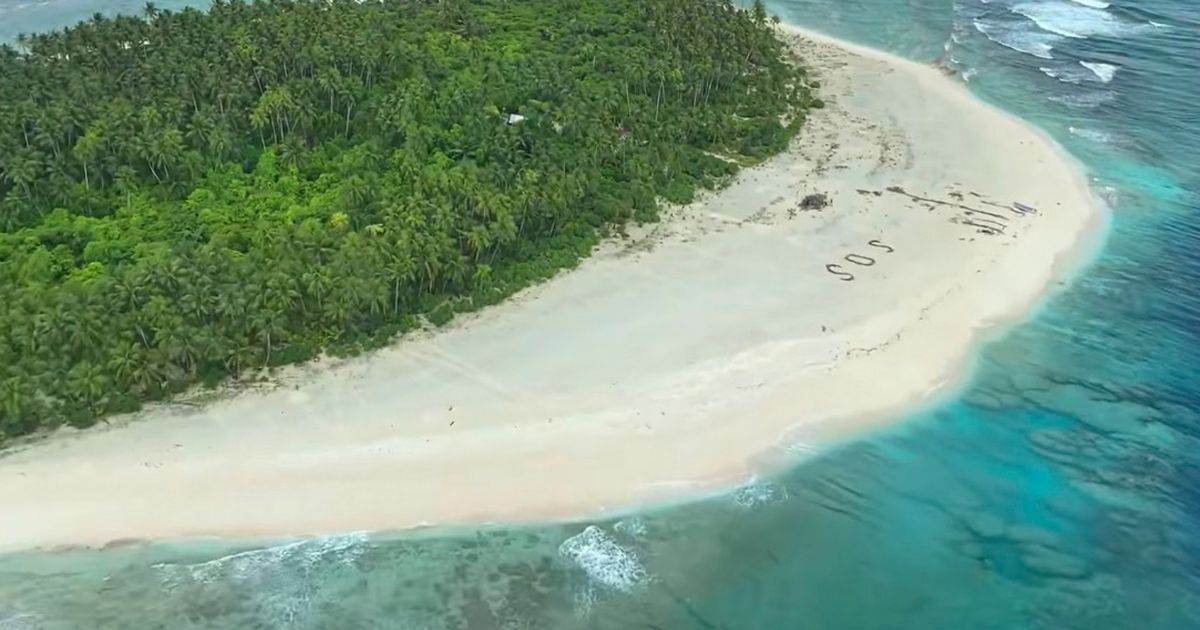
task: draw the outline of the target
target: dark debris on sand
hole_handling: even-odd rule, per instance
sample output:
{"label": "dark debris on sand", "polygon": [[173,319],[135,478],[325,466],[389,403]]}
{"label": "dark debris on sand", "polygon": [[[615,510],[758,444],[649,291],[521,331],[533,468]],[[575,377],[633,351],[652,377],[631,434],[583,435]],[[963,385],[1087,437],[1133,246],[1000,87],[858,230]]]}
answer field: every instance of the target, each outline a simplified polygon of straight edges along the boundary
{"label": "dark debris on sand", "polygon": [[805,211],[820,210],[832,204],[827,194],[821,193],[815,193],[805,196],[800,203],[800,208]]}

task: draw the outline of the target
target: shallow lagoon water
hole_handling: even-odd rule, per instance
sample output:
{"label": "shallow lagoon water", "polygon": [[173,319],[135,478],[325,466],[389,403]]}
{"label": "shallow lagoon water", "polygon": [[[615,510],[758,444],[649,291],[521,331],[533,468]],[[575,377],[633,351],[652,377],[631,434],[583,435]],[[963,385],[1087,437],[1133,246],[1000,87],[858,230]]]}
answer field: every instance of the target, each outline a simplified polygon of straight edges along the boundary
{"label": "shallow lagoon water", "polygon": [[[786,20],[924,61],[939,59],[955,68],[978,95],[1043,127],[1080,159],[1113,210],[1111,233],[1102,252],[1075,280],[1057,289],[1033,318],[984,346],[974,378],[959,396],[881,432],[833,448],[787,471],[715,497],[597,522],[432,530],[395,535],[354,534],[268,545],[210,542],[0,557],[0,629],[131,628],[663,628],[989,628],[1200,629],[1200,194],[1200,102],[1200,7],[1185,0],[854,0],[787,0],[767,3]],[[64,25],[99,11],[134,11],[137,2],[0,0],[0,38]]]}

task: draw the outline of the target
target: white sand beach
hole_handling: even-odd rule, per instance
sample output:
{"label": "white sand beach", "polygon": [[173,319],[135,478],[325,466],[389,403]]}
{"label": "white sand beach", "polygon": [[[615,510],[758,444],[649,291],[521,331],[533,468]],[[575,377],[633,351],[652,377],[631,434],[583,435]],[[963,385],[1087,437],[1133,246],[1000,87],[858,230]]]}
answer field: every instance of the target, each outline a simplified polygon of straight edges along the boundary
{"label": "white sand beach", "polygon": [[[198,406],[164,404],[98,429],[47,440],[0,457],[0,549],[102,544],[124,539],[253,538],[406,528],[421,525],[588,516],[736,484],[763,468],[894,419],[944,388],[965,371],[972,346],[986,327],[1024,315],[1101,231],[1104,216],[1077,166],[1040,132],[973,97],[960,83],[931,67],[824,38],[786,31],[805,63],[815,69],[827,107],[815,112],[790,151],[743,173],[732,186],[604,246],[577,269],[437,332],[411,335],[365,358],[320,363],[285,372],[273,386],[244,391]],[[800,207],[803,197],[825,193],[832,204],[819,210]]]}

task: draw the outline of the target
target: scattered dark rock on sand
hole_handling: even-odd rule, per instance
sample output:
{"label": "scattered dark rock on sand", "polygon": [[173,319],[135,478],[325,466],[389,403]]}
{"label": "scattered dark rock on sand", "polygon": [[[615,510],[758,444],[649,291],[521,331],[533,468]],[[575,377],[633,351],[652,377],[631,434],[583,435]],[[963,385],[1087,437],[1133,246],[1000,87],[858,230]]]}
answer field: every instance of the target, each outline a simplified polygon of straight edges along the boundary
{"label": "scattered dark rock on sand", "polygon": [[830,205],[831,201],[827,195],[823,193],[816,193],[805,196],[800,203],[800,208],[807,211],[812,210],[820,210]]}
{"label": "scattered dark rock on sand", "polygon": [[958,75],[958,71],[953,62],[944,54],[935,59],[931,64],[932,67],[942,73],[943,75],[953,77]]}

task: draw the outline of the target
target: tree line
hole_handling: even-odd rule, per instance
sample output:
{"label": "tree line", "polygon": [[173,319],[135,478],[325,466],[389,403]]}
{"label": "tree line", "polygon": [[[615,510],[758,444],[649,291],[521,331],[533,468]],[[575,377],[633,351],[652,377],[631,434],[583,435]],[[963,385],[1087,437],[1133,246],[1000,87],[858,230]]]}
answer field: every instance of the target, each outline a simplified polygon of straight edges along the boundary
{"label": "tree line", "polygon": [[739,10],[726,0],[257,0],[218,0],[206,11],[165,12],[148,4],[143,16],[96,17],[62,31],[29,35],[0,48],[0,440],[67,423],[83,427],[108,413],[131,411],[200,382],[214,384],[251,370],[309,359],[324,351],[351,352],[380,345],[399,332],[487,305],[575,263],[615,224],[655,219],[658,201],[688,202],[698,189],[721,186],[738,168],[784,149],[814,103],[803,69],[789,63],[763,12]]}

